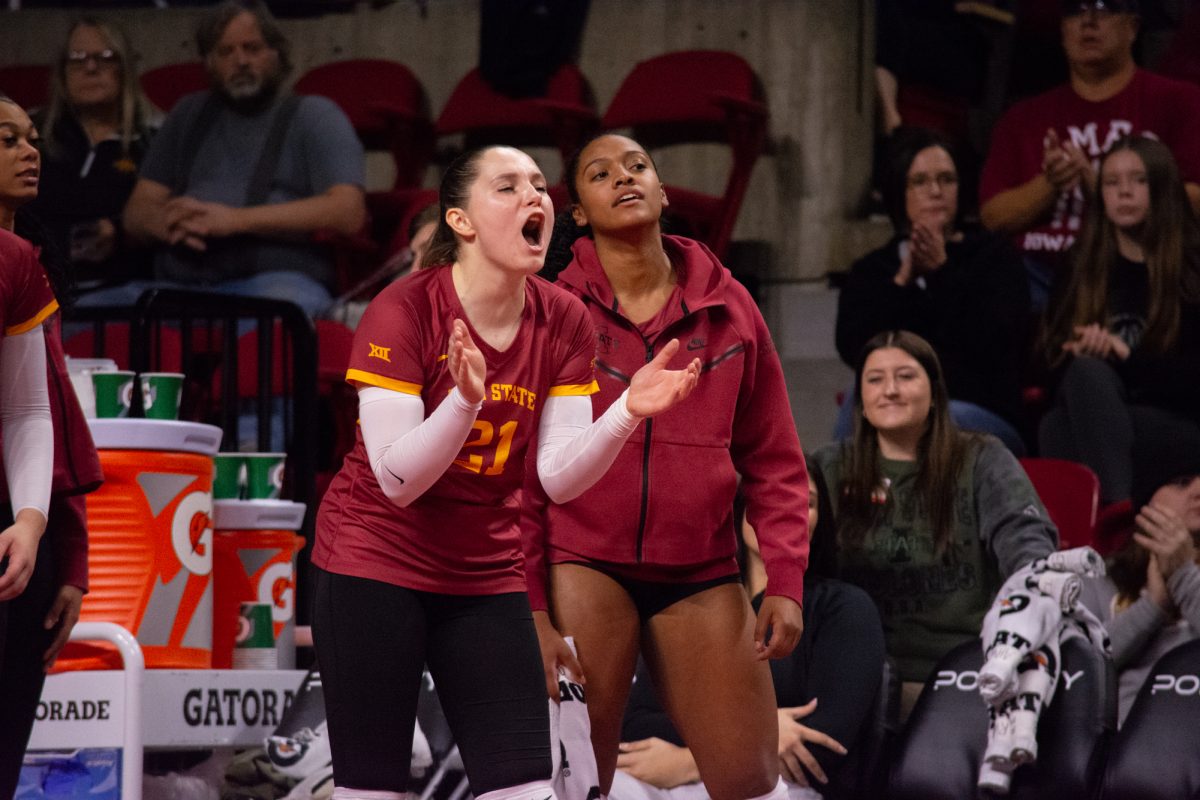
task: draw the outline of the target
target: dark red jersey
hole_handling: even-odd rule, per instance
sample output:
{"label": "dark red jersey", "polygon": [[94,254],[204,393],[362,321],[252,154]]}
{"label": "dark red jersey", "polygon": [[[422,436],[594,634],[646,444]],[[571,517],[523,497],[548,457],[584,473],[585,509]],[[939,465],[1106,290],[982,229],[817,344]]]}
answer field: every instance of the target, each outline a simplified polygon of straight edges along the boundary
{"label": "dark red jersey", "polygon": [[15,335],[27,332],[38,326],[57,310],[58,306],[45,273],[37,258],[35,250],[29,242],[6,230],[0,230],[0,326],[6,335]]}
{"label": "dark red jersey", "polygon": [[383,494],[369,464],[361,433],[326,495],[319,512],[313,562],[327,571],[378,580],[419,590],[456,594],[486,594],[525,590],[519,523],[526,450],[535,436],[545,399],[557,395],[590,395],[598,389],[593,377],[594,335],[590,318],[580,300],[534,276],[526,281],[525,307],[516,337],[506,352],[495,351],[471,328],[454,288],[449,267],[421,271],[386,288],[369,306],[357,330],[347,376],[350,381],[422,397],[427,418],[455,385],[446,367],[447,346],[455,319],[463,319],[487,361],[484,404],[459,456],[429,490],[405,508],[397,506]]}

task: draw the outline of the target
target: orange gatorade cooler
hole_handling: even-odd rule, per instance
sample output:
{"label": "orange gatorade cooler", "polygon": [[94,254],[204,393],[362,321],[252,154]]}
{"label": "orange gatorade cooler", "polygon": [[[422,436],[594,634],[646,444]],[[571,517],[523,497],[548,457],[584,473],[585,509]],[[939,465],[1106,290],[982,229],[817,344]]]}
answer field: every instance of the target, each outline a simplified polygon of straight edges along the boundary
{"label": "orange gatorade cooler", "polygon": [[295,533],[302,527],[306,508],[304,504],[283,500],[219,500],[214,502],[214,605],[212,666],[216,668],[231,669],[240,608],[243,601],[270,604],[279,668],[288,670],[296,665],[294,641],[296,558],[305,541]]}
{"label": "orange gatorade cooler", "polygon": [[[130,630],[141,644],[147,668],[208,668],[212,666],[213,562],[212,492],[213,456],[218,451],[223,432],[218,427],[186,421],[127,419],[89,419],[105,478],[104,485],[86,498],[89,534],[89,593],[84,597],[80,621],[112,621]],[[62,669],[119,669],[120,661],[111,645],[71,644],[58,663]]]}

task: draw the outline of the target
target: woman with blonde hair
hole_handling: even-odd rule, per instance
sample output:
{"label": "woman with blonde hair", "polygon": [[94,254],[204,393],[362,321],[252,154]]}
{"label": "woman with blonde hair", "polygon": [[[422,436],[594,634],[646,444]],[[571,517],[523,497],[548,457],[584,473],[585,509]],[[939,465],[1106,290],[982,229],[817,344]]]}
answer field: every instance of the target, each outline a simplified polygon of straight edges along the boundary
{"label": "woman with blonde hair", "polygon": [[121,232],[120,215],[133,187],[151,135],[149,111],[134,68],[134,54],[120,28],[95,18],[85,17],[73,23],[52,74],[50,102],[33,120],[43,135],[44,153],[39,196],[27,209],[47,228],[52,241],[69,261],[72,281],[82,290],[139,277],[148,262],[140,261],[125,245]]}

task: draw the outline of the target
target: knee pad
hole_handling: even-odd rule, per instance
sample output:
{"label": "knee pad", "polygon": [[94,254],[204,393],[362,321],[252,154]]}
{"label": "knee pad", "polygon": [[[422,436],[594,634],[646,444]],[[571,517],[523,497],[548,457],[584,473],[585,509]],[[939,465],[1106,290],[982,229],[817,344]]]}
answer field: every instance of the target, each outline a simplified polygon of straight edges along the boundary
{"label": "knee pad", "polygon": [[475,800],[557,800],[549,779],[522,784],[515,786],[491,791],[477,796]]}
{"label": "knee pad", "polygon": [[353,789],[335,786],[330,800],[417,800],[418,795],[408,792],[396,792],[380,790],[371,790]]}

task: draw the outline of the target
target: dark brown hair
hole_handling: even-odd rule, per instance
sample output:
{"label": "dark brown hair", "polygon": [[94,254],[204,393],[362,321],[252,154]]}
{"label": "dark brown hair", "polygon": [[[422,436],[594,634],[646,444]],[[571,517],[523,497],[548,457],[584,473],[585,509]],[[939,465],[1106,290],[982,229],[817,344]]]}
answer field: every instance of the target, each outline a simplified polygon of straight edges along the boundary
{"label": "dark brown hair", "polygon": [[224,0],[205,15],[196,29],[195,38],[199,54],[202,60],[206,60],[221,38],[230,22],[243,13],[249,13],[254,17],[265,42],[278,54],[281,79],[287,76],[292,68],[290,42],[265,4],[259,0]]}
{"label": "dark brown hair", "polygon": [[422,262],[427,268],[454,263],[458,259],[459,243],[457,235],[446,220],[448,209],[466,207],[471,187],[479,173],[478,162],[485,153],[501,145],[489,145],[462,153],[448,166],[440,181],[437,226]]}
{"label": "dark brown hair", "polygon": [[892,498],[881,504],[874,499],[881,480],[878,432],[863,414],[862,377],[867,358],[877,349],[898,348],[917,361],[927,375],[931,390],[931,405],[925,431],[919,441],[916,489],[918,505],[929,517],[937,554],[954,556],[956,543],[953,534],[955,487],[969,448],[976,440],[975,436],[959,431],[950,416],[948,395],[940,363],[931,345],[918,335],[907,331],[888,331],[876,335],[866,343],[857,361],[854,404],[856,416],[853,439],[844,446],[845,460],[841,478],[838,522],[840,544],[848,549],[861,549],[869,531],[879,523]]}
{"label": "dark brown hair", "polygon": [[[945,150],[954,165],[956,175],[960,175],[954,145],[942,134],[928,129],[913,127],[901,127],[893,133],[886,148],[881,183],[881,190],[885,207],[897,234],[907,236],[911,225],[907,209],[908,174],[916,157],[924,150],[935,147]],[[953,222],[957,227],[961,214],[962,199],[960,195]]]}
{"label": "dark brown hair", "polygon": [[[1173,347],[1179,334],[1181,300],[1200,301],[1200,229],[1192,212],[1179,169],[1169,149],[1160,142],[1140,135],[1120,139],[1101,158],[1099,174],[1114,153],[1127,150],[1137,155],[1145,166],[1149,189],[1150,206],[1139,236],[1145,253],[1149,287],[1146,327],[1137,348],[1160,355]],[[1099,187],[1094,201],[1089,204],[1080,236],[1072,249],[1069,278],[1061,302],[1051,306],[1039,345],[1049,365],[1055,365],[1065,358],[1061,345],[1072,338],[1074,327],[1097,323],[1107,327],[1110,276],[1118,258],[1116,229],[1107,214]]]}

